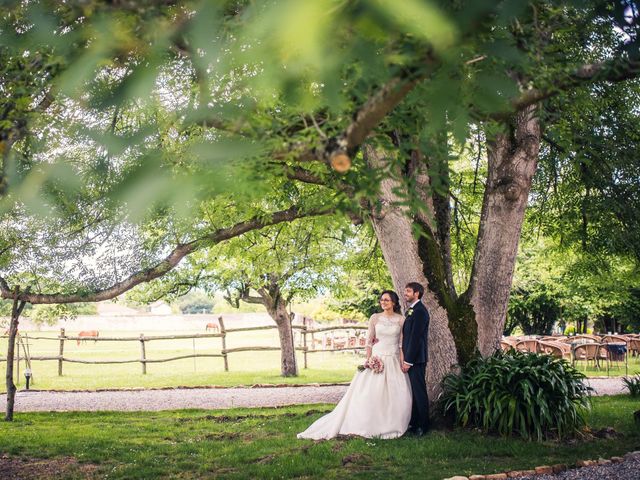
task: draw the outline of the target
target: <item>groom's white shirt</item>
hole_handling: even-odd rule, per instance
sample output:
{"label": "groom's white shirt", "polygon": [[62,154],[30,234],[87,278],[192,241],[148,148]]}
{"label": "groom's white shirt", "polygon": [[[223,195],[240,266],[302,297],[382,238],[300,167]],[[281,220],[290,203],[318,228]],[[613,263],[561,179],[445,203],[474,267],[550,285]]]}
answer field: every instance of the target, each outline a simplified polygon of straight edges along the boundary
{"label": "groom's white shirt", "polygon": [[[407,310],[407,311],[411,309],[422,300],[419,299],[417,300],[411,304],[409,306]],[[413,364],[405,361],[403,363],[407,364],[405,365],[413,366]]]}

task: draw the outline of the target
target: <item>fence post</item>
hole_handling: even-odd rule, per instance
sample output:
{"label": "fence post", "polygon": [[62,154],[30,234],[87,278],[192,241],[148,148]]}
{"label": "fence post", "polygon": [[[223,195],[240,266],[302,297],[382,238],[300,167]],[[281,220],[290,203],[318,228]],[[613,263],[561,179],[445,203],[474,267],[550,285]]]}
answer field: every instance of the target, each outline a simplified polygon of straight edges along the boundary
{"label": "fence post", "polygon": [[[302,333],[303,337],[303,349],[304,365],[304,369],[308,369],[307,358],[307,349],[308,351],[307,344],[307,326],[303,325]],[[313,343],[312,346],[313,348]]]}
{"label": "fence post", "polygon": [[222,352],[224,363],[224,368],[227,373],[229,370],[228,363],[228,359],[226,351],[226,330],[224,325],[223,318],[221,315],[218,319],[220,325],[221,333],[222,348]]}
{"label": "fence post", "polygon": [[16,378],[16,384],[20,385],[20,362],[21,358],[20,353],[20,335],[21,334],[17,333],[15,342],[17,343],[17,362],[16,367],[17,371]]}
{"label": "fence post", "polygon": [[65,329],[61,327],[60,332],[59,354],[58,365],[58,375],[62,377],[63,371],[63,359],[64,347]]}
{"label": "fence post", "polygon": [[[313,348],[316,342],[315,341],[315,334],[312,330],[311,337],[311,342],[312,348]],[[310,318],[308,318],[310,326],[311,324],[312,319]],[[305,320],[304,324],[306,327],[307,323],[307,322]],[[306,320],[306,316],[305,319]]]}
{"label": "fence post", "polygon": [[146,374],[147,373],[146,368],[146,357],[145,342],[144,335],[142,332],[140,335],[141,354],[142,374]]}

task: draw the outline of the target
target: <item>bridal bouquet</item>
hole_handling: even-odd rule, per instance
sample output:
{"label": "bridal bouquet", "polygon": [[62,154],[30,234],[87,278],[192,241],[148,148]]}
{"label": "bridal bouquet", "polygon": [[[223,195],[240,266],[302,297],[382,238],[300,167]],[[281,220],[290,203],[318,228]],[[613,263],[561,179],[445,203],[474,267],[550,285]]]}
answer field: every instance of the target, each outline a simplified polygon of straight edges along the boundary
{"label": "bridal bouquet", "polygon": [[367,368],[371,369],[375,373],[382,373],[384,370],[384,365],[381,359],[376,356],[372,356],[362,365],[358,366],[358,371],[362,371]]}

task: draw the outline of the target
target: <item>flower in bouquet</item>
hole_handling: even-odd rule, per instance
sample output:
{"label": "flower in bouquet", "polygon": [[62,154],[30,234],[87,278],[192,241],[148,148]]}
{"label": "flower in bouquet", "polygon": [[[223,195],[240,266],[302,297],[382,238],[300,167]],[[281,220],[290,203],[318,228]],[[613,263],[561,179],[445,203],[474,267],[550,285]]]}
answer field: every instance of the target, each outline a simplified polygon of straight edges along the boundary
{"label": "flower in bouquet", "polygon": [[371,369],[375,373],[379,373],[383,372],[384,368],[384,364],[380,358],[376,356],[373,356],[366,360],[364,364],[358,366],[358,371],[362,371],[366,369]]}
{"label": "flower in bouquet", "polygon": [[384,365],[381,359],[377,356],[373,356],[369,358],[368,363],[370,369],[375,373],[382,373],[384,370]]}

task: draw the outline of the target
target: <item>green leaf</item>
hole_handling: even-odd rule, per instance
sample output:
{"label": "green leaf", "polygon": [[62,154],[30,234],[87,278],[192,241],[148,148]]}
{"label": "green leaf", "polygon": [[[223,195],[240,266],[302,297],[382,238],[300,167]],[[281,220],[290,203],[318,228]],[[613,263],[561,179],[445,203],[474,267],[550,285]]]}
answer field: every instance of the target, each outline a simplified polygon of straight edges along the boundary
{"label": "green leaf", "polygon": [[457,40],[459,34],[454,23],[434,2],[417,0],[404,0],[400,2],[388,0],[374,0],[373,5],[390,18],[403,30],[429,42],[436,50],[443,51]]}

